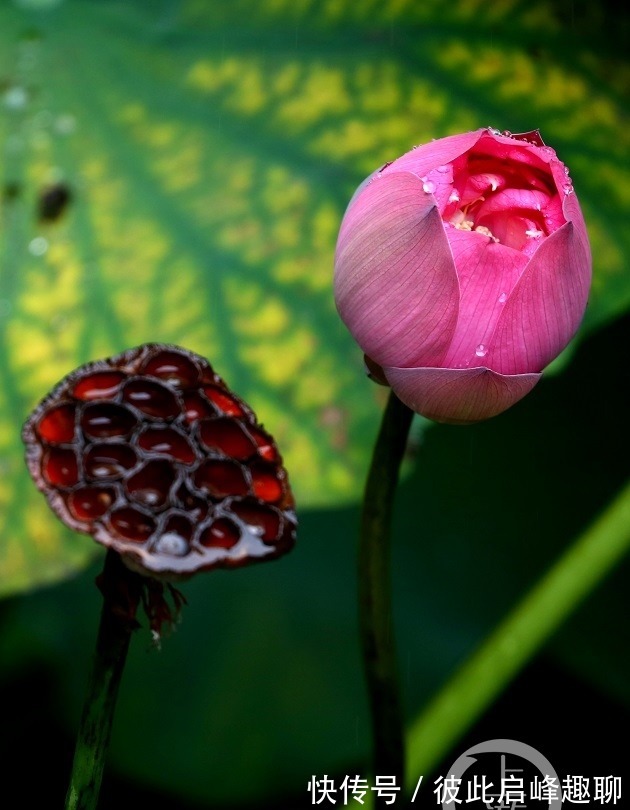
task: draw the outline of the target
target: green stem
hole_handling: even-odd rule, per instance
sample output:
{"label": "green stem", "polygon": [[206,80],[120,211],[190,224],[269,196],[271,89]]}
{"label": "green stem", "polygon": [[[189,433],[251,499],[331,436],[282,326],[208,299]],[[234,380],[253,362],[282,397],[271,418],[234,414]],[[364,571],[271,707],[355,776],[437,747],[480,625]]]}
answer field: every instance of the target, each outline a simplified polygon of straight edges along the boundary
{"label": "green stem", "polygon": [[412,790],[419,776],[430,774],[460,737],[492,702],[530,658],[537,652],[575,608],[616,565],[630,546],[630,484],[627,484],[607,509],[585,533],[578,539],[491,634],[482,645],[439,692],[413,724],[408,735],[408,788]]}
{"label": "green stem", "polygon": [[374,745],[373,758],[373,776],[396,776],[397,784],[402,785],[404,777],[404,734],[396,658],[391,597],[390,532],[393,506],[400,466],[403,457],[413,413],[391,392],[383,417],[365,488],[358,556],[359,619],[363,658],[371,714]]}
{"label": "green stem", "polygon": [[94,810],[97,806],[105,759],[109,742],[118,689],[132,633],[136,625],[135,614],[140,598],[140,577],[127,569],[116,552],[108,551],[103,572],[98,582],[104,599],[93,664],[79,729],[69,788],[66,800],[66,810]]}

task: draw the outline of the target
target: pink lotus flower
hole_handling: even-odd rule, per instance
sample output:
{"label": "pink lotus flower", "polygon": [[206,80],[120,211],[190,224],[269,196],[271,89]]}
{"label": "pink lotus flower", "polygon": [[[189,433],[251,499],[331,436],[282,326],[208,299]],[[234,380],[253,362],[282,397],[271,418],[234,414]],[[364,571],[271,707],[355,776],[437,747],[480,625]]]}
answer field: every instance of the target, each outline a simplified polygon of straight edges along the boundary
{"label": "pink lotus flower", "polygon": [[439,139],[414,149],[372,175],[354,194],[341,225],[335,260],[335,295],[339,313],[365,354],[369,368],[376,369],[404,403],[417,412],[440,422],[469,423],[492,417],[514,404],[536,385],[545,366],[558,355],[575,334],[585,310],[591,278],[591,257],[585,223],[567,171],[551,147],[545,146],[537,131],[516,135],[485,129]]}

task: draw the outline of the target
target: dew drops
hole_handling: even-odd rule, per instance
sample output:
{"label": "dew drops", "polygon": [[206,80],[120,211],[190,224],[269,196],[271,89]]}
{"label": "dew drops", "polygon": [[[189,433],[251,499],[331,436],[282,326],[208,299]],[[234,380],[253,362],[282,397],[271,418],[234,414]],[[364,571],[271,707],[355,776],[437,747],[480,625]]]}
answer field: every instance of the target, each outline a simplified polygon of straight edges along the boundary
{"label": "dew drops", "polygon": [[530,238],[533,238],[537,239],[543,236],[543,232],[542,230],[534,229],[530,229],[525,231],[525,235]]}
{"label": "dew drops", "polygon": [[41,256],[45,255],[48,250],[49,246],[48,240],[43,237],[36,237],[31,240],[28,246],[29,252],[34,256]]}
{"label": "dew drops", "polygon": [[76,120],[74,116],[70,114],[62,114],[57,117],[54,123],[54,128],[57,133],[61,135],[70,135],[76,130]]}
{"label": "dew drops", "polygon": [[453,190],[450,195],[449,198],[449,202],[457,202],[460,200],[460,196],[457,190]]}
{"label": "dew drops", "polygon": [[427,182],[423,182],[423,191],[428,194],[433,194],[436,188],[435,184],[431,181],[425,181]]}
{"label": "dew drops", "polygon": [[487,347],[483,344],[481,343],[477,345],[475,352],[476,356],[480,357],[484,357],[487,353]]}
{"label": "dew drops", "polygon": [[4,104],[8,109],[17,110],[23,109],[28,104],[28,94],[24,87],[19,86],[15,86],[8,89],[4,94]]}
{"label": "dew drops", "polygon": [[507,293],[503,292],[501,294],[498,299],[499,303],[505,303],[507,299]]}

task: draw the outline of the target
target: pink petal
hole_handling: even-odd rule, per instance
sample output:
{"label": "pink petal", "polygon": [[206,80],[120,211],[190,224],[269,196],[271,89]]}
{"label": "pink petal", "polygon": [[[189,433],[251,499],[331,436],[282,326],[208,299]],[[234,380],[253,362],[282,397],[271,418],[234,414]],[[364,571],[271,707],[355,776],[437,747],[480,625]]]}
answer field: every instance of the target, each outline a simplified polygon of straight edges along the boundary
{"label": "pink petal", "polygon": [[411,172],[419,177],[424,177],[433,169],[441,165],[446,165],[472,148],[487,130],[480,129],[474,131],[442,138],[416,147],[393,162],[385,169],[384,173],[404,171]]}
{"label": "pink petal", "polygon": [[457,424],[467,424],[490,418],[504,411],[531,391],[540,378],[541,374],[529,374],[505,376],[485,368],[456,369],[444,368],[384,368],[385,373],[395,394],[412,410],[438,422]]}
{"label": "pink petal", "polygon": [[[448,353],[440,365],[450,368],[461,368],[478,366],[480,362],[486,363],[485,353],[497,322],[514,287],[527,264],[528,257],[479,233],[449,228],[447,232],[459,278],[460,292],[459,315],[455,332]],[[482,349],[483,354],[477,355],[478,346]]]}
{"label": "pink petal", "polygon": [[586,230],[577,199],[573,193],[565,200],[564,215],[568,220],[564,225],[544,240],[526,267],[500,317],[485,361],[492,368],[504,374],[518,374],[540,371],[563,350],[578,329],[585,310],[591,279],[591,259]]}
{"label": "pink petal", "polygon": [[377,177],[361,191],[347,211],[341,226],[335,261],[335,297],[340,315],[363,350],[378,364],[402,366],[439,365],[447,350],[455,328],[459,296],[457,278],[443,224],[432,196],[424,192],[420,180],[410,173],[393,173]]}

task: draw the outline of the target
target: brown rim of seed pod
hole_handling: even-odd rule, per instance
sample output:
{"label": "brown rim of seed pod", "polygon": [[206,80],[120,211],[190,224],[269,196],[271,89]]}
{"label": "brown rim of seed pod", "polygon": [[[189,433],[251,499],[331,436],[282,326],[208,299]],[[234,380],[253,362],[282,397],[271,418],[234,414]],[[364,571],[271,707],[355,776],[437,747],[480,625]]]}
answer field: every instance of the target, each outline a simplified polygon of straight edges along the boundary
{"label": "brown rim of seed pod", "polygon": [[72,529],[92,535],[96,541],[119,553],[126,566],[138,573],[168,581],[182,580],[198,571],[221,567],[236,567],[281,556],[294,546],[296,529],[294,503],[283,461],[272,437],[260,425],[251,409],[227,387],[204,358],[176,345],[146,344],[104,360],[86,364],[66,376],[30,415],[23,429],[27,463],[31,476],[56,514]]}

